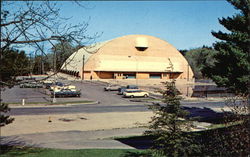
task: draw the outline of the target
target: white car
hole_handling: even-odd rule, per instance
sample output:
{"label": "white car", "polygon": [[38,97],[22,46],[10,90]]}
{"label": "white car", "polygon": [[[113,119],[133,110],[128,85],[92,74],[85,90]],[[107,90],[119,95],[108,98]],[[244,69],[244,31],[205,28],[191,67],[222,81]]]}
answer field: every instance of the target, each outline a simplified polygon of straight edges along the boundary
{"label": "white car", "polygon": [[124,97],[132,97],[130,98],[137,97],[148,97],[149,95],[149,93],[138,89],[129,89],[125,90],[125,92],[123,94]]}
{"label": "white car", "polygon": [[52,91],[58,92],[62,90],[64,88],[61,86],[54,85],[50,87],[49,90]]}
{"label": "white car", "polygon": [[55,89],[55,92],[62,91],[60,90],[66,89],[70,89],[72,91],[76,91],[76,86],[72,85],[60,86],[54,85],[50,87],[50,91],[54,91]]}
{"label": "white car", "polygon": [[72,91],[76,91],[76,86],[72,85],[67,85],[63,86],[63,89],[70,89]]}
{"label": "white car", "polygon": [[122,86],[116,85],[109,85],[103,89],[106,91],[118,91],[118,89]]}

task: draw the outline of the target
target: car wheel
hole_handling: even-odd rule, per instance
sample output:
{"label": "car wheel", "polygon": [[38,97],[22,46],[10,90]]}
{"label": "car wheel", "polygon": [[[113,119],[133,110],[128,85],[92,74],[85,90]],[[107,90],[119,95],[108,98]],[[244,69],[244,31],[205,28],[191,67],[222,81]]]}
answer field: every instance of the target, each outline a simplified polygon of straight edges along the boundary
{"label": "car wheel", "polygon": [[145,93],[144,97],[148,97],[147,93],[146,95]]}
{"label": "car wheel", "polygon": [[129,96],[132,98],[134,98],[134,95]]}

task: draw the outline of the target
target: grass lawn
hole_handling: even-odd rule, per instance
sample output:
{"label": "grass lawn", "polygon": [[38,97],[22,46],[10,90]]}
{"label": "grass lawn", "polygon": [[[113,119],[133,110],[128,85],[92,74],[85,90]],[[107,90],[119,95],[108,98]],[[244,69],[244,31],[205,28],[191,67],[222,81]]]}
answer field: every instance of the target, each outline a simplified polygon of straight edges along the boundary
{"label": "grass lawn", "polygon": [[145,150],[127,149],[88,149],[68,150],[56,149],[36,148],[19,148],[15,147],[13,148],[8,148],[9,150],[5,152],[1,152],[0,156],[3,157],[128,157],[143,153],[145,152]]}

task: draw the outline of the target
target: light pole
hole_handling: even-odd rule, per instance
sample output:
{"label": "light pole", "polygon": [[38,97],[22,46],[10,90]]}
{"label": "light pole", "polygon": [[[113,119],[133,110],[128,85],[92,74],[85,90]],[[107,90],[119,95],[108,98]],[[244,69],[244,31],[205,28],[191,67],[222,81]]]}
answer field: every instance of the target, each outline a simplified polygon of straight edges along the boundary
{"label": "light pole", "polygon": [[[134,59],[135,57],[136,63],[136,85],[138,85],[138,76],[137,78],[138,72],[138,61],[136,56],[133,56]],[[129,56],[127,57],[132,58],[132,56]]]}
{"label": "light pole", "polygon": [[53,94],[53,98],[52,103],[56,103],[55,91],[56,83],[56,75],[55,77],[56,73],[56,52],[54,52],[54,83]]}
{"label": "light pole", "polygon": [[85,63],[85,55],[83,55],[83,59],[82,70],[82,80],[84,80],[84,71],[85,69],[84,70],[85,66],[84,68],[85,64],[84,61]]}

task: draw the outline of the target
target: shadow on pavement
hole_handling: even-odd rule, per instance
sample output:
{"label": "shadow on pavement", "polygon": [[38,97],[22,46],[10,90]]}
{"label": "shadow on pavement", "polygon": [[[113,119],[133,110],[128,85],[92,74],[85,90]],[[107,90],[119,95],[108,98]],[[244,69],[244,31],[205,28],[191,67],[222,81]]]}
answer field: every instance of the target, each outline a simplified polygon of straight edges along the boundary
{"label": "shadow on pavement", "polygon": [[182,108],[190,113],[189,116],[189,118],[194,118],[199,122],[206,122],[215,124],[222,123],[223,121],[223,119],[225,115],[225,113],[227,113],[227,115],[233,113],[227,112],[215,112],[215,111],[209,108],[203,107],[205,108],[191,107],[184,107]]}
{"label": "shadow on pavement", "polygon": [[120,138],[114,139],[124,144],[128,145],[137,149],[149,149],[153,144],[153,137],[149,136],[140,136],[136,137],[132,137],[124,138]]}
{"label": "shadow on pavement", "polygon": [[[183,107],[183,109],[189,111],[190,113],[189,117],[194,119],[200,122],[207,122],[217,124],[217,123],[221,123],[223,122],[223,118],[225,114],[226,113],[220,113],[216,112],[209,108],[205,108],[189,107]],[[149,149],[153,144],[153,137],[151,136],[139,136],[135,137],[121,138],[114,139],[120,142],[135,148],[138,149]],[[132,154],[135,152],[127,152],[129,153],[133,153],[129,156],[136,156],[136,152],[135,154]],[[230,114],[232,114],[231,112]],[[143,155],[141,156],[143,157]]]}
{"label": "shadow on pavement", "polygon": [[[17,136],[12,136],[10,137],[0,137],[0,142],[1,140],[0,147],[0,154],[4,154],[9,152],[11,151],[15,151],[11,154],[15,156],[19,155],[23,155],[24,152],[30,153],[28,152],[31,150],[30,147],[38,147],[38,145],[34,144],[31,143],[31,142],[23,140],[23,139]],[[21,152],[19,154],[18,150],[22,150],[22,154],[20,154]],[[23,151],[24,149],[25,151]]]}

